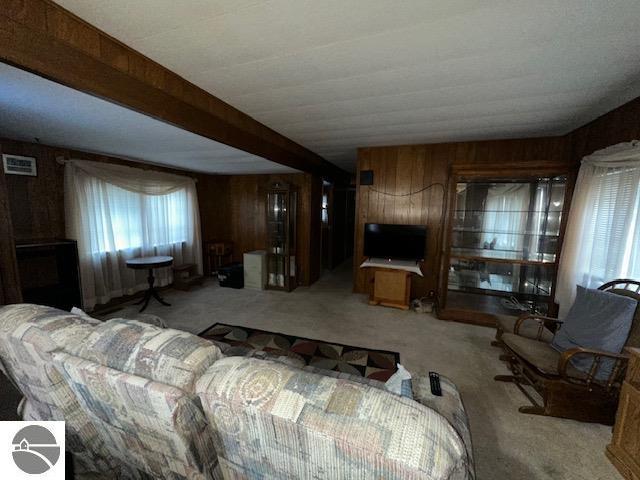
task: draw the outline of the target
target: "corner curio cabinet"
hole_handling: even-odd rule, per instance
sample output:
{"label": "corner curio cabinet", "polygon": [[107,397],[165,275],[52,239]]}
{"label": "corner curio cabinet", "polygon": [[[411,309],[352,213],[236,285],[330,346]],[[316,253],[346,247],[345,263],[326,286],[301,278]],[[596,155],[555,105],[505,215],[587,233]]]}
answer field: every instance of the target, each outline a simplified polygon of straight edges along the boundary
{"label": "corner curio cabinet", "polygon": [[565,199],[567,188],[567,175],[544,172],[536,176],[514,172],[513,176],[484,176],[481,171],[472,175],[454,174],[450,186],[449,212],[442,273],[444,297],[441,301],[441,317],[484,324],[494,324],[498,315],[516,316],[529,312],[552,316],[557,312],[553,299],[565,209]]}
{"label": "corner curio cabinet", "polygon": [[285,183],[278,182],[272,184],[267,194],[267,210],[266,214],[267,226],[267,288],[272,289],[290,291],[297,286],[296,251],[296,236],[297,194],[294,188]]}

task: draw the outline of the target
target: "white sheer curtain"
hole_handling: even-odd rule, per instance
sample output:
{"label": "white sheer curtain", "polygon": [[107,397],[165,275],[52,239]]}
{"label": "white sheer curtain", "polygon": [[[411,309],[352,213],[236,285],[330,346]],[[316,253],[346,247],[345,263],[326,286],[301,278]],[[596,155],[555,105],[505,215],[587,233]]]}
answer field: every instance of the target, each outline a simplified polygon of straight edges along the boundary
{"label": "white sheer curtain", "polygon": [[589,288],[595,288],[608,281],[618,278],[640,278],[640,226],[638,222],[640,202],[640,141],[618,144],[596,152],[582,160],[574,192],[560,261],[555,299],[560,304],[560,316],[564,317],[575,299],[576,284]]}
{"label": "white sheer curtain", "polygon": [[[189,177],[138,169],[119,165],[70,159],[65,166],[65,202],[67,235],[78,241],[84,308],[90,310],[98,303],[104,303],[112,298],[133,293],[147,288],[146,271],[127,269],[126,260],[140,256],[169,255],[174,256],[174,264],[195,263],[202,272],[202,262],[199,213],[195,181]],[[155,270],[156,284],[162,286],[172,282],[171,268]]]}

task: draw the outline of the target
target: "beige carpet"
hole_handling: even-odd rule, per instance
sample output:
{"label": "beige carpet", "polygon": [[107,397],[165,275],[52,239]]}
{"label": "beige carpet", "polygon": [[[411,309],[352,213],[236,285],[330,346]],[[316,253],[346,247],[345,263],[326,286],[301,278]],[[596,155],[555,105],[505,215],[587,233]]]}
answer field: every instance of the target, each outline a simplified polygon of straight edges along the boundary
{"label": "beige carpet", "polygon": [[[561,479],[574,480],[617,480],[622,478],[605,457],[604,450],[611,437],[611,428],[599,425],[583,424],[568,420],[522,415],[517,410],[526,400],[514,385],[493,382],[493,375],[507,373],[506,367],[498,360],[499,350],[489,345],[494,333],[492,329],[438,320],[428,315],[368,305],[365,296],[351,293],[350,265],[346,264],[336,272],[325,274],[322,279],[310,288],[299,288],[291,293],[220,288],[212,279],[191,292],[165,291],[164,297],[173,304],[165,308],[153,300],[146,312],[162,316],[169,326],[197,333],[216,322],[249,326],[261,329],[376,349],[399,351],[403,364],[416,375],[435,370],[451,378],[459,387],[469,415],[479,480]],[[135,318],[136,306],[127,306],[107,317]]]}

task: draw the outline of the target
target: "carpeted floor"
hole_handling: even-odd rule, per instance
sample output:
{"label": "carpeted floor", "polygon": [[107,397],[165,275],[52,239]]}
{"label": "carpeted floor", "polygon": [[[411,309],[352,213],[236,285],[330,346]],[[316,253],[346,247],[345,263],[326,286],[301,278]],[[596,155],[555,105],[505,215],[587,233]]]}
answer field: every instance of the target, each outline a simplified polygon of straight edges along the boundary
{"label": "carpeted floor", "polygon": [[[170,327],[186,330],[197,334],[216,323],[226,323],[349,345],[399,352],[402,362],[412,373],[426,375],[431,369],[448,376],[458,385],[469,415],[479,480],[623,480],[605,457],[604,450],[611,437],[611,427],[579,423],[569,420],[522,415],[516,409],[526,401],[515,386],[492,381],[494,375],[509,372],[498,358],[499,350],[489,345],[495,331],[487,328],[437,320],[429,315],[367,305],[366,296],[351,294],[351,264],[345,264],[335,272],[325,274],[321,280],[309,288],[299,288],[291,293],[221,288],[209,279],[203,287],[187,292],[168,290],[162,294],[173,306],[165,308],[154,301],[145,312],[162,316]],[[137,306],[127,306],[107,317],[136,318]],[[0,379],[3,405],[7,399],[8,385],[5,379]]]}
{"label": "carpeted floor", "polygon": [[[336,271],[325,274],[321,280],[309,288],[298,288],[291,293],[222,288],[210,280],[202,287],[189,292],[167,291],[164,295],[173,305],[165,308],[154,302],[145,312],[162,316],[169,326],[198,333],[215,323],[225,323],[350,345],[399,352],[402,362],[411,372],[425,375],[432,369],[450,377],[459,387],[469,415],[479,480],[622,480],[605,456],[604,450],[611,437],[611,427],[579,423],[569,420],[522,415],[517,410],[526,400],[514,385],[493,382],[493,375],[509,373],[503,363],[498,360],[499,350],[489,345],[495,331],[488,328],[438,320],[429,315],[369,305],[365,296],[352,294],[351,266],[348,262]],[[137,311],[136,306],[129,306],[109,317],[134,317]]]}

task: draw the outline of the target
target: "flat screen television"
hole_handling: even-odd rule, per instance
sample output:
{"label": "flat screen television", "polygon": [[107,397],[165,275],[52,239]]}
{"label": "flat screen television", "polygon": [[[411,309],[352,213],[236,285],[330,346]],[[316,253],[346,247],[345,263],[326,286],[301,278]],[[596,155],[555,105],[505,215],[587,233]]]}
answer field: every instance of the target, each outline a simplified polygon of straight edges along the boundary
{"label": "flat screen television", "polygon": [[364,254],[366,257],[390,259],[415,260],[423,260],[425,256],[426,244],[426,226],[422,225],[372,224],[374,223],[365,223],[364,244]]}

